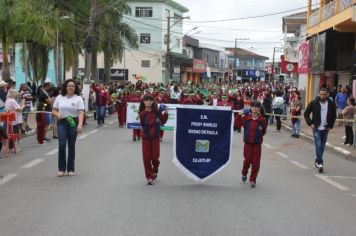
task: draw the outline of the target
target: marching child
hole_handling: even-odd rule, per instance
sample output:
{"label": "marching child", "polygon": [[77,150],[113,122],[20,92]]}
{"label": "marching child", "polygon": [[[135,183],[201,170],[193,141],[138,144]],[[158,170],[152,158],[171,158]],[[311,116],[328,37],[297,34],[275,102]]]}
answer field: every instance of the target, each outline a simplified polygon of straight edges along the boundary
{"label": "marching child", "polygon": [[142,139],[142,149],[144,166],[146,178],[148,182],[148,185],[153,185],[155,184],[154,180],[157,178],[158,168],[160,163],[159,159],[160,153],[160,141],[159,137],[160,129],[161,124],[166,122],[168,118],[168,110],[164,106],[160,106],[160,110],[157,104],[154,99],[151,95],[145,95],[141,102],[139,110],[140,114],[140,118]]}
{"label": "marching child", "polygon": [[249,180],[251,187],[255,188],[256,184],[256,180],[260,167],[261,152],[261,148],[263,140],[263,136],[266,134],[267,124],[266,120],[261,113],[261,103],[258,101],[251,101],[251,114],[246,115],[242,118],[242,122],[244,129],[244,160],[242,172],[242,181],[246,183],[249,168],[252,166]]}

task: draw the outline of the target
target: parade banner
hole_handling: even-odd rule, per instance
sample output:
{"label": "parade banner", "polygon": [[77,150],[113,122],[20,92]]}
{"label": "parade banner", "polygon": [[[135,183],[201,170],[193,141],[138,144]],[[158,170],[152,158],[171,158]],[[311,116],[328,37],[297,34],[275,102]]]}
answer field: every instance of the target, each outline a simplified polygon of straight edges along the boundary
{"label": "parade banner", "polygon": [[173,162],[185,175],[197,182],[203,182],[223,169],[229,163],[231,150],[233,129],[232,122],[232,113],[231,109],[224,107],[194,106],[177,107],[176,120],[176,127],[174,137],[174,144],[173,148],[174,156]]}
{"label": "parade banner", "polygon": [[[139,109],[140,103],[128,103],[127,108],[127,128],[130,129],[141,129],[140,121],[139,116]],[[175,125],[176,109],[178,105],[170,104],[165,104],[168,108],[168,118],[167,123],[161,126],[161,130],[174,130]],[[160,104],[157,105],[160,106]]]}

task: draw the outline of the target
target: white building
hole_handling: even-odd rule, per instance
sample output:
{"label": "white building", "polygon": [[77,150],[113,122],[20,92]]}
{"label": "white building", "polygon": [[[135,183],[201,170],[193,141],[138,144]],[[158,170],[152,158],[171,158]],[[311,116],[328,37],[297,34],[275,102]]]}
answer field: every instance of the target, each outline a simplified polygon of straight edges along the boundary
{"label": "white building", "polygon": [[[135,82],[134,75],[139,75],[147,82],[166,82],[166,67],[167,39],[166,39],[168,24],[168,17],[170,17],[170,51],[174,54],[182,54],[182,40],[183,32],[182,28],[183,14],[189,11],[187,8],[171,0],[129,0],[125,1],[130,5],[132,11],[132,15],[125,15],[123,20],[131,26],[137,33],[139,40],[139,49],[134,49],[126,48],[122,62],[114,63],[112,70],[121,72],[125,69],[128,70],[128,80]],[[104,67],[104,59],[103,54],[99,54],[97,62],[99,73]],[[80,57],[80,63],[79,68],[84,68],[84,59]],[[174,71],[181,73],[180,71],[176,71],[174,66]],[[68,73],[69,78],[72,75]]]}

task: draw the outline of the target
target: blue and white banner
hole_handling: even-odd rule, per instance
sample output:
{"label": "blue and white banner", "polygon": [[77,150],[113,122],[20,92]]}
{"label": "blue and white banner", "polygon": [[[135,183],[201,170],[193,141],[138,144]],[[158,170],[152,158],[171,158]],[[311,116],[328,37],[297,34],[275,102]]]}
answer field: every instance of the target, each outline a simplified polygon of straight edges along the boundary
{"label": "blue and white banner", "polygon": [[180,170],[190,178],[197,182],[202,182],[220,171],[229,163],[232,143],[233,125],[232,119],[233,114],[230,108],[205,106],[185,106],[183,107],[177,107],[176,120],[176,126],[174,140],[174,157],[173,161]]}

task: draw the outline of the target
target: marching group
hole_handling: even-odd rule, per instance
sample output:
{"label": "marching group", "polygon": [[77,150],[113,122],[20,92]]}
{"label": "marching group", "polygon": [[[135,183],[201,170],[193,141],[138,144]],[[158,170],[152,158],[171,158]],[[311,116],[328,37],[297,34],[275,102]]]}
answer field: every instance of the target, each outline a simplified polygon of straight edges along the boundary
{"label": "marching group", "polygon": [[[152,185],[157,177],[159,162],[159,149],[164,133],[159,127],[168,120],[169,104],[224,106],[230,107],[234,112],[234,131],[241,132],[241,128],[245,127],[243,135],[244,143],[244,163],[242,173],[242,181],[247,181],[248,168],[252,167],[249,181],[254,188],[256,181],[260,165],[261,145],[268,126],[276,122],[276,132],[281,132],[281,120],[286,119],[290,113],[293,130],[291,137],[299,138],[302,110],[301,95],[297,88],[285,86],[281,83],[271,84],[262,82],[258,83],[235,83],[231,84],[209,83],[196,84],[189,81],[185,83],[156,84],[139,81],[136,83],[124,82],[105,84],[92,84],[89,95],[89,110],[94,110],[94,115],[99,129],[105,122],[106,113],[112,114],[117,113],[119,127],[123,128],[126,123],[127,102],[133,102],[140,103],[139,113],[141,129],[134,129],[132,135],[133,142],[142,139],[144,167],[148,184]],[[8,112],[16,112],[16,121],[13,122],[14,132],[26,132],[30,129],[27,123],[27,118],[30,111],[37,110],[36,118],[37,124],[37,140],[40,145],[45,144],[50,140],[45,136],[49,125],[53,125],[53,138],[59,139],[58,168],[58,176],[74,176],[75,148],[77,133],[82,131],[85,124],[84,99],[81,93],[82,85],[75,80],[66,80],[62,86],[54,87],[49,83],[45,83],[38,88],[30,83],[21,85],[20,91],[16,91],[14,82],[0,82],[0,108]],[[319,96],[306,107],[304,114],[305,121],[312,128],[316,149],[315,167],[321,172],[323,171],[323,155],[329,130],[332,129],[337,116],[352,120],[355,113],[355,99],[350,96],[351,92],[348,88],[333,88],[330,92],[322,86]],[[352,122],[346,122],[345,127],[345,145],[353,145],[353,137]],[[67,161],[66,152],[67,142],[69,151]],[[2,131],[2,138],[6,138],[6,132]]]}

